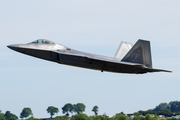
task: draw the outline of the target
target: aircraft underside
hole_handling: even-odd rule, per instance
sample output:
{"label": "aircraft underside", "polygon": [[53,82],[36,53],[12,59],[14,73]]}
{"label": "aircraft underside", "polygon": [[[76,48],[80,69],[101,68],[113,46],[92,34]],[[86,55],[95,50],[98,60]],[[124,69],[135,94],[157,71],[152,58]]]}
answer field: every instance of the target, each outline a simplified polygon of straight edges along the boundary
{"label": "aircraft underside", "polygon": [[134,66],[129,66],[122,64],[115,63],[103,61],[91,59],[86,57],[77,56],[62,54],[50,51],[41,50],[33,49],[28,49],[18,48],[18,52],[29,55],[46,60],[52,61],[53,62],[57,62],[57,63],[69,65],[79,67],[91,69],[98,70],[102,72],[105,71],[120,73],[129,73],[140,74],[147,73],[147,72],[140,69]]}
{"label": "aircraft underside", "polygon": [[96,70],[100,70],[101,72],[105,71],[121,73],[134,73],[138,74],[147,73],[144,71],[140,70],[140,69],[133,66],[129,66],[121,64],[113,63],[104,61],[96,60],[85,57],[81,57],[69,55],[63,54],[53,53],[51,54],[55,55],[59,57],[56,57],[55,61],[59,63],[64,64],[80,67],[92,69]]}

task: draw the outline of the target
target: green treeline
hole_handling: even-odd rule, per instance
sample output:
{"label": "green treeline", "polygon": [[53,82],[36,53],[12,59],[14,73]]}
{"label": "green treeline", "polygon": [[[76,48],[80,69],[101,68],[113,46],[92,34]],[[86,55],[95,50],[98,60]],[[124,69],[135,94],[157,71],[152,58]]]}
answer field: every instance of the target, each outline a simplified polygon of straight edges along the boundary
{"label": "green treeline", "polygon": [[153,114],[162,115],[169,117],[171,116],[180,115],[180,101],[173,101],[168,104],[169,103],[162,103],[155,107],[154,109],[150,109],[146,111],[139,111],[135,114],[145,115],[149,113],[149,114]]}
{"label": "green treeline", "polygon": [[[98,115],[98,110],[99,110],[98,106],[94,106],[91,111],[95,113],[94,114],[93,116],[88,116],[82,112],[86,111],[85,110],[86,106],[82,103],[73,104],[69,103],[66,104],[61,108],[64,115],[65,116],[58,116],[54,118],[53,117],[55,114],[59,112],[59,109],[53,106],[49,106],[46,110],[48,114],[49,112],[50,118],[37,119],[33,117],[33,114],[31,108],[23,108],[23,109],[19,116],[21,119],[32,120],[50,120],[48,119],[57,120],[158,120],[162,118],[158,118],[158,115],[164,115],[165,117],[169,117],[177,115],[180,115],[180,102],[178,101],[173,101],[168,104],[166,103],[162,103],[157,106],[153,109],[152,109],[145,111],[141,111],[135,112],[133,117],[131,116],[126,115],[122,112],[110,117],[105,114],[101,115]],[[18,118],[18,116],[17,116],[9,111],[7,111],[4,113],[3,114],[0,110],[0,120],[17,120]],[[166,118],[169,120],[180,120],[180,119],[172,118]],[[154,116],[150,115],[153,114],[154,114]],[[71,116],[71,117],[68,116],[72,115]],[[131,113],[130,115],[132,115]]]}
{"label": "green treeline", "polygon": [[0,120],[17,120],[19,118],[17,116],[13,114],[9,111],[8,112],[7,110],[5,114],[1,113],[1,110],[0,112]]}

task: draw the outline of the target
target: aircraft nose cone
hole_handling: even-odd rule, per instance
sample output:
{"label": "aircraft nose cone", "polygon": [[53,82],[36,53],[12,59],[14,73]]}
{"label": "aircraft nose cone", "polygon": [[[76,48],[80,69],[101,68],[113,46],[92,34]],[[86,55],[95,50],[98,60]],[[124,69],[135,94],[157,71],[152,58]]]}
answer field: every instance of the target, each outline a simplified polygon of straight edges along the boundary
{"label": "aircraft nose cone", "polygon": [[20,45],[8,45],[7,47],[13,50],[17,51],[19,46]]}

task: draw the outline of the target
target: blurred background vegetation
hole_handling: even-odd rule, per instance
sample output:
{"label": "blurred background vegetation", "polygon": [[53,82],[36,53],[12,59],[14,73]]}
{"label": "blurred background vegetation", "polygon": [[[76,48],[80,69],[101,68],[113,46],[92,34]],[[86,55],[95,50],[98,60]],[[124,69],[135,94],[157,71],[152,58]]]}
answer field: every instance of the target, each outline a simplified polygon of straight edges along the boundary
{"label": "blurred background vegetation", "polygon": [[[7,111],[4,113],[3,114],[0,110],[0,120],[16,120],[20,119],[33,120],[74,120],[165,120],[163,119],[170,120],[180,120],[180,101],[173,101],[169,103],[162,103],[157,106],[153,109],[150,109],[146,111],[143,111],[141,110],[132,114],[127,114],[126,116],[123,112],[115,114],[116,115],[110,116],[105,115],[107,114],[99,115],[98,114],[98,110],[99,110],[98,106],[94,106],[91,111],[95,113],[94,114],[93,116],[89,116],[83,113],[85,110],[86,106],[82,103],[73,104],[69,103],[66,104],[61,108],[64,115],[65,116],[58,116],[53,118],[54,115],[59,112],[59,109],[53,106],[49,106],[46,110],[50,115],[50,117],[48,118],[34,118],[33,115],[31,108],[23,108],[22,112],[21,112],[19,117],[9,111]],[[159,115],[163,115],[165,117],[163,118],[159,118]],[[178,116],[179,114],[179,118],[175,118],[172,116]]]}

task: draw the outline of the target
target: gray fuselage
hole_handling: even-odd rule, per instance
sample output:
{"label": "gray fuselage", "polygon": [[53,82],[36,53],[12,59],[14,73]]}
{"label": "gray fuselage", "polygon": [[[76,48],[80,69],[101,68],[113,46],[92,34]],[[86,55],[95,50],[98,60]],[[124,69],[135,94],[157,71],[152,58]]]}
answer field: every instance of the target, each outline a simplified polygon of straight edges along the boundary
{"label": "gray fuselage", "polygon": [[137,64],[132,63],[128,63],[122,62],[118,59],[116,58],[104,56],[93,54],[82,52],[57,44],[40,44],[31,43],[27,44],[20,44],[7,46],[10,48],[18,52],[28,55],[46,60],[63,64],[69,65],[86,68],[98,70],[103,71],[115,72],[122,73],[147,73],[138,68],[137,68],[133,66]]}
{"label": "gray fuselage", "polygon": [[104,56],[93,54],[82,52],[63,46],[44,39],[40,39],[31,43],[25,44],[8,45],[9,48],[21,53],[29,55],[35,57],[50,61],[68,65],[91,69],[100,70],[101,72],[105,71],[121,73],[128,73],[141,74],[149,72],[157,72],[161,71],[168,72],[170,71],[154,69],[150,68],[147,67],[142,64],[130,62],[124,62],[117,58]]}

